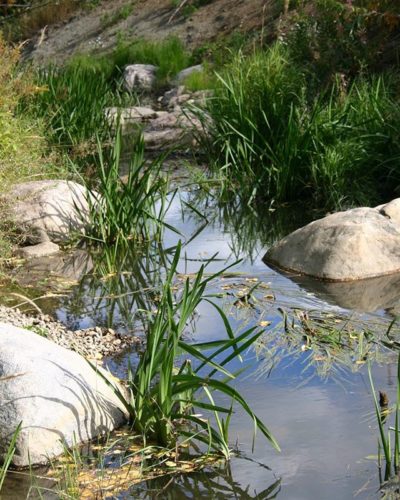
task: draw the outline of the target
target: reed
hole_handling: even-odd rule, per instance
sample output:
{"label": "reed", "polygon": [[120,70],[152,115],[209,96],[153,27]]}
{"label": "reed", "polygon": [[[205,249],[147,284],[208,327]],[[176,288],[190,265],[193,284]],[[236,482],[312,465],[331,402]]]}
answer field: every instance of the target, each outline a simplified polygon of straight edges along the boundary
{"label": "reed", "polygon": [[121,244],[131,241],[139,243],[147,242],[153,239],[160,240],[163,228],[167,226],[171,229],[164,221],[164,217],[169,205],[167,198],[168,190],[168,183],[161,175],[161,170],[163,158],[161,157],[147,164],[144,157],[144,142],[141,136],[136,144],[129,163],[128,174],[124,179],[120,176],[121,158],[121,132],[118,130],[112,150],[103,152],[100,140],[98,144],[96,183],[92,184],[80,177],[87,187],[87,198],[90,214],[90,222],[85,235],[86,239],[93,243],[114,244]]}
{"label": "reed", "polygon": [[3,463],[0,469],[0,492],[2,490],[6,476],[16,450],[16,442],[22,426],[21,422],[16,429],[13,435],[7,450],[5,456]]}
{"label": "reed", "polygon": [[[229,362],[236,359],[258,339],[262,332],[255,328],[251,328],[235,336],[223,311],[206,296],[206,285],[221,273],[205,277],[203,265],[192,282],[188,278],[179,297],[173,296],[174,277],[176,273],[182,245],[179,243],[163,286],[156,311],[150,315],[146,347],[140,358],[136,369],[130,367],[128,380],[129,398],[114,388],[130,415],[132,428],[144,437],[145,442],[152,441],[166,447],[178,446],[181,439],[185,439],[191,442],[198,441],[206,446],[208,452],[214,451],[229,459],[231,451],[229,445],[229,425],[234,403],[238,405],[248,414],[254,425],[254,431],[259,430],[275,448],[279,449],[277,442],[264,424],[254,413],[241,395],[228,383],[235,379],[235,374],[230,372],[227,367]],[[184,337],[186,326],[198,306],[203,301],[210,302],[218,312],[226,328],[228,338],[205,343],[187,343]],[[232,400],[229,405],[219,404],[218,395],[222,395]],[[206,414],[199,416],[199,411]]]}

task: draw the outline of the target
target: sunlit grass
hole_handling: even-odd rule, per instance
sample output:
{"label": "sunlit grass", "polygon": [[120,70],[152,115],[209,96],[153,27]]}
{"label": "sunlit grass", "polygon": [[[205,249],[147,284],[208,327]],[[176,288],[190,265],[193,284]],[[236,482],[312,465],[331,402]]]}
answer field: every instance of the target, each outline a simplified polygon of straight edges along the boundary
{"label": "sunlit grass", "polygon": [[311,76],[291,60],[289,50],[278,43],[265,50],[257,50],[251,55],[238,54],[232,63],[221,72],[215,98],[209,101],[208,111],[212,118],[209,140],[206,144],[212,160],[211,166],[220,179],[223,191],[239,195],[243,202],[251,203],[255,200],[271,203],[304,200],[316,205],[334,207],[356,204],[373,204],[394,195],[400,182],[398,127],[400,107],[395,97],[395,79],[391,77],[358,78],[346,88],[339,76],[332,86],[316,94]]}

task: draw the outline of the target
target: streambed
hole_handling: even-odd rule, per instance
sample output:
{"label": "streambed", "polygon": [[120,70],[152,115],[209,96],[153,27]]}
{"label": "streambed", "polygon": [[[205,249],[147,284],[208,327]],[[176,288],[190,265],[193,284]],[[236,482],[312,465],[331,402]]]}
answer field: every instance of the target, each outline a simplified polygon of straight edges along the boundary
{"label": "streambed", "polygon": [[[392,403],[395,399],[397,364],[397,355],[369,340],[384,333],[400,306],[400,279],[393,277],[383,282],[366,282],[360,285],[325,286],[295,277],[283,276],[261,262],[268,244],[311,218],[312,214],[285,213],[247,214],[234,209],[219,209],[215,202],[206,198],[199,201],[193,193],[183,191],[173,199],[166,221],[180,231],[181,235],[167,230],[162,246],[150,255],[137,255],[121,262],[120,274],[104,273],[100,280],[86,259],[83,263],[72,262],[73,273],[65,276],[65,267],[55,267],[49,280],[49,268],[42,262],[32,263],[28,275],[25,267],[16,271],[16,280],[32,278],[37,284],[41,275],[49,281],[64,273],[64,280],[77,283],[61,296],[38,302],[46,312],[51,312],[71,329],[86,328],[94,325],[112,327],[123,333],[144,331],[142,311],[149,305],[149,292],[160,280],[169,249],[181,239],[185,242],[178,270],[183,277],[197,271],[202,263],[208,262],[207,272],[215,272],[240,259],[225,277],[215,281],[209,291],[220,295],[215,300],[229,312],[232,325],[239,329],[256,323],[266,327],[265,333],[255,352],[248,351],[245,361],[252,367],[241,376],[235,385],[276,437],[282,449],[280,454],[259,435],[252,454],[252,423],[241,411],[234,415],[230,439],[241,452],[228,466],[174,478],[167,477],[143,483],[113,498],[153,498],[161,491],[161,498],[276,498],[300,499],[377,498],[379,486],[376,458],[378,433],[365,360],[370,357],[376,389],[387,392]],[[212,307],[203,303],[188,329],[187,336],[198,341],[214,340],[226,335],[223,324]],[[351,348],[325,347],[323,343],[317,350],[309,345],[300,328],[310,325],[328,329],[335,323],[340,329],[353,331]],[[123,376],[130,356],[134,363],[135,355],[128,353],[105,362],[118,375]],[[299,325],[298,333],[284,329],[283,321],[285,312]],[[15,498],[15,482],[10,482],[4,498]],[[356,335],[366,328],[372,332],[361,339]],[[248,293],[248,300],[241,300]]]}

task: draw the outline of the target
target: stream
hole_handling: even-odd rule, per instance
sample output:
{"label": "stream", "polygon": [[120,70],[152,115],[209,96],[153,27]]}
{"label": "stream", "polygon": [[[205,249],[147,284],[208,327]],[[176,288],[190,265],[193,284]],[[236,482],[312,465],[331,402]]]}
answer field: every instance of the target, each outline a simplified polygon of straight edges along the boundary
{"label": "stream", "polygon": [[[397,354],[385,349],[372,340],[385,332],[400,306],[400,278],[396,276],[354,284],[325,284],[282,274],[264,264],[262,258],[271,242],[312,219],[315,215],[279,210],[257,215],[234,208],[219,207],[216,202],[205,197],[198,199],[196,192],[184,191],[174,197],[166,221],[182,234],[166,230],[162,246],[151,255],[137,255],[121,261],[121,273],[104,280],[97,279],[88,262],[82,255],[68,264],[49,266],[51,260],[32,263],[15,271],[16,280],[38,282],[40,276],[51,281],[60,273],[67,280],[78,280],[64,296],[41,301],[40,306],[72,329],[85,328],[94,325],[111,326],[122,332],[144,332],[142,311],[148,306],[147,289],[157,285],[163,274],[163,265],[168,259],[168,251],[181,239],[184,244],[178,271],[185,276],[198,270],[202,263],[207,262],[207,272],[216,272],[239,260],[226,276],[213,281],[210,291],[222,296],[215,299],[228,312],[232,326],[238,330],[257,324],[265,325],[265,333],[255,350],[249,350],[243,361],[251,367],[236,380],[235,386],[271,431],[281,447],[282,453],[276,452],[262,436],[258,435],[252,452],[252,421],[240,410],[233,416],[230,440],[240,451],[229,464],[175,477],[168,476],[145,482],[111,498],[235,498],[324,499],[379,498],[379,481],[376,455],[378,433],[368,375],[366,359],[371,359],[375,387],[387,393],[391,402],[395,401],[397,370]],[[354,349],[329,349],[320,344],[317,350],[308,344],[301,332],[286,332],[283,322],[286,314],[300,324],[330,329],[333,324],[354,331]],[[203,303],[188,328],[187,337],[197,341],[215,340],[226,335],[223,323],[211,305]],[[105,361],[114,374],[123,376],[130,356],[133,363],[136,356],[132,353]],[[3,498],[21,498],[15,490],[15,478],[10,477]],[[248,303],[239,298],[250,291]],[[357,332],[368,332],[361,339]]]}

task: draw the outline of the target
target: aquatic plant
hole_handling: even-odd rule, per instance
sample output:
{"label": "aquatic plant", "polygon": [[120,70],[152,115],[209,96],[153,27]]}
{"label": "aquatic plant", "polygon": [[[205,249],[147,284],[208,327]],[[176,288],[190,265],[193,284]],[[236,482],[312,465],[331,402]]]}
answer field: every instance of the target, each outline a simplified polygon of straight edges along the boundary
{"label": "aquatic plant", "polygon": [[[368,367],[368,373],[373,399],[376,419],[379,431],[378,452],[378,463],[380,475],[380,482],[387,481],[398,474],[400,463],[400,421],[399,417],[400,407],[400,355],[399,353],[397,367],[397,381],[396,402],[394,408],[389,409],[389,402],[385,393],[379,392],[379,401],[375,389],[370,364]],[[394,427],[390,427],[386,430],[388,422],[388,417],[393,410],[394,414]],[[381,474],[382,468],[382,450],[385,463],[384,475]],[[394,446],[393,448],[391,437],[391,432],[394,432]]]}
{"label": "aquatic plant", "polygon": [[163,220],[168,207],[167,197],[168,191],[168,183],[160,174],[162,163],[162,156],[147,164],[144,158],[144,145],[143,138],[139,137],[132,154],[127,176],[122,179],[120,174],[121,160],[121,131],[116,134],[114,145],[111,151],[102,151],[102,144],[98,141],[97,170],[96,175],[97,181],[92,185],[82,177],[82,181],[87,184],[87,199],[89,206],[89,215],[90,221],[84,236],[93,243],[116,244],[121,244],[128,241],[144,242],[153,239],[159,240],[164,226],[172,227],[166,224]]}
{"label": "aquatic plant", "polygon": [[[240,355],[259,338],[262,332],[255,327],[249,329],[235,336],[223,311],[205,295],[207,284],[221,273],[205,277],[203,265],[193,280],[187,279],[178,298],[173,295],[174,280],[180,256],[181,244],[179,243],[172,263],[166,277],[158,303],[157,310],[150,313],[145,351],[140,355],[138,366],[134,369],[130,366],[128,380],[129,398],[115,388],[118,396],[129,412],[133,429],[144,437],[145,441],[153,442],[166,447],[178,445],[181,438],[191,441],[197,440],[207,446],[208,451],[214,450],[228,458],[230,454],[228,430],[234,404],[238,404],[253,420],[254,430],[259,429],[275,448],[279,449],[278,444],[264,424],[253,412],[242,396],[228,383],[236,378],[225,366],[234,359],[240,359]],[[219,313],[227,331],[227,338],[206,343],[189,343],[184,340],[184,335],[187,324],[198,306],[203,300],[212,304]],[[229,397],[232,402],[229,406],[223,406],[215,398],[218,393]],[[211,424],[211,417],[199,415],[199,409],[214,417],[215,425]],[[223,376],[222,380],[215,374]]]}

